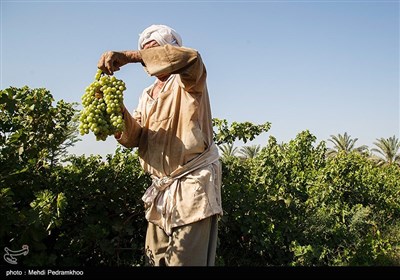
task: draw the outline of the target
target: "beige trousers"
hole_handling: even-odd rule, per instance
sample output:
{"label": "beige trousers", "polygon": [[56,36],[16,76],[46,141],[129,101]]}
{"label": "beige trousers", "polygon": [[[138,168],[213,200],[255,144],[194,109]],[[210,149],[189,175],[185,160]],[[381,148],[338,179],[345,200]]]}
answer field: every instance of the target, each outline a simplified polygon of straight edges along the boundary
{"label": "beige trousers", "polygon": [[215,215],[193,223],[178,227],[172,229],[172,235],[168,236],[162,229],[152,223],[148,223],[145,245],[146,265],[151,266],[214,266],[215,262],[218,227],[218,217]]}

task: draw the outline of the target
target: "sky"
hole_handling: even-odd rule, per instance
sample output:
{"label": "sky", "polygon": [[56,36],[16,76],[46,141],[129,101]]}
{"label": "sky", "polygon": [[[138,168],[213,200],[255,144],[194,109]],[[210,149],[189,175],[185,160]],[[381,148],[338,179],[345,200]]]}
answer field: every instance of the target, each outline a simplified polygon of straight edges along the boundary
{"label": "sky", "polygon": [[[317,143],[328,140],[331,136],[346,133],[357,139],[356,146],[366,145],[372,148],[377,138],[400,137],[399,44],[400,40],[399,1],[208,1],[1,1],[1,15],[0,88],[17,87],[44,88],[49,89],[56,101],[78,102],[77,109],[81,109],[80,101],[85,89],[94,79],[98,61],[102,53],[109,50],[136,50],[139,33],[152,24],[165,24],[174,28],[182,37],[184,46],[199,50],[208,71],[208,85],[213,117],[227,120],[229,123],[249,121],[256,125],[271,121],[271,129],[249,143],[236,142],[237,146],[267,143],[269,136],[274,136],[278,142],[288,142],[302,131],[308,130],[317,137]],[[155,80],[148,76],[140,64],[128,64],[114,75],[126,83],[127,89],[124,94],[125,105],[131,111],[136,108],[141,91]],[[118,145],[113,137],[98,142],[91,133],[84,136],[70,151],[71,155],[112,154]]]}

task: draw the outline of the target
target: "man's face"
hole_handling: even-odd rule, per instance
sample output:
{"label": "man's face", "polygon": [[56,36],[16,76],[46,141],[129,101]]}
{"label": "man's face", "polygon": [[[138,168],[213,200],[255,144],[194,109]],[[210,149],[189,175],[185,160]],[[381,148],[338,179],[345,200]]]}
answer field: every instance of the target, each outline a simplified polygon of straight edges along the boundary
{"label": "man's face", "polygon": [[153,40],[151,41],[150,41],[143,45],[143,49],[146,49],[154,47],[161,46],[156,42],[158,41]]}

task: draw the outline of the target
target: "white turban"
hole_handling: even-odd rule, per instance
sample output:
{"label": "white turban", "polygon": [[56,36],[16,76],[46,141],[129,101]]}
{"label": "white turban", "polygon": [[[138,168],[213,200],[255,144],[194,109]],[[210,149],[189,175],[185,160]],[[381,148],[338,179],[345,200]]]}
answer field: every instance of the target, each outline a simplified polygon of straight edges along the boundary
{"label": "white turban", "polygon": [[152,25],[147,28],[141,33],[139,38],[138,45],[139,50],[143,49],[143,46],[147,43],[153,40],[154,40],[161,46],[168,44],[178,46],[182,46],[182,40],[179,34],[173,29],[165,25]]}

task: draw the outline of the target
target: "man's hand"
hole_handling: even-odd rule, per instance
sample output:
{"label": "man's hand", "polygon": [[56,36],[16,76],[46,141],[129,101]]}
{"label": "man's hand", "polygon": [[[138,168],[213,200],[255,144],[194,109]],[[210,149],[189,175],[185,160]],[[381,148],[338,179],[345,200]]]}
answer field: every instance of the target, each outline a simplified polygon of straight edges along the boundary
{"label": "man's hand", "polygon": [[121,52],[109,51],[104,53],[103,53],[97,65],[100,70],[109,75],[113,75],[114,72],[119,70],[121,69],[119,68],[128,63],[135,62],[142,62],[141,56],[139,52],[135,51],[125,51]]}
{"label": "man's hand", "polygon": [[102,70],[105,73],[109,75],[113,75],[114,72],[120,70],[120,66],[121,67],[129,62],[129,61],[125,54],[121,52],[108,51],[108,52],[103,53],[98,63],[98,68]]}

